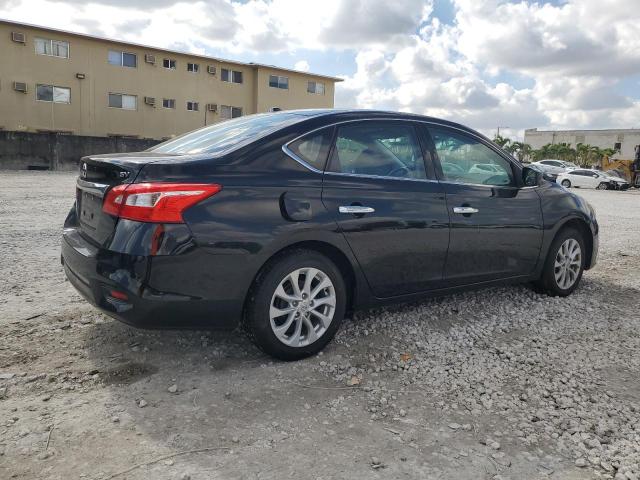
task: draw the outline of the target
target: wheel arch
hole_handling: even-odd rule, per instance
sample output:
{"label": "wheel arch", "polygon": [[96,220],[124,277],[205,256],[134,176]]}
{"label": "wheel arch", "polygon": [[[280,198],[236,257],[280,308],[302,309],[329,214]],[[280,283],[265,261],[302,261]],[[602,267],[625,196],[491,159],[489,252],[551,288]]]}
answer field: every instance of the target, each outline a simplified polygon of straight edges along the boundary
{"label": "wheel arch", "polygon": [[[582,234],[585,244],[586,251],[585,260],[585,270],[589,269],[591,265],[593,253],[593,235],[588,223],[583,219],[574,217],[567,220],[559,226],[552,240],[550,246],[561,232],[569,228],[573,228],[577,230]],[[546,253],[550,255],[550,252]]]}
{"label": "wheel arch", "polygon": [[271,254],[263,263],[258,270],[251,282],[243,303],[243,317],[246,310],[249,299],[251,298],[256,281],[265,270],[266,267],[288,253],[297,250],[310,250],[322,254],[331,260],[340,271],[347,287],[346,312],[349,313],[353,311],[355,305],[356,291],[358,284],[355,267],[346,254],[338,247],[328,242],[316,240],[302,240],[283,247]]}

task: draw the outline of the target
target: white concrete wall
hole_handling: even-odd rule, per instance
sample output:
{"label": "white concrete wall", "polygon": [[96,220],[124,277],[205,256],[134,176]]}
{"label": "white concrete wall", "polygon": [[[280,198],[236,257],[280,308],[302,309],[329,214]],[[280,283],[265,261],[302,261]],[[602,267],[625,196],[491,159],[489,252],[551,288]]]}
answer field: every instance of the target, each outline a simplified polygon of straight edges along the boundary
{"label": "white concrete wall", "polygon": [[[619,159],[630,160],[634,159],[635,153],[634,149],[636,145],[640,145],[640,129],[608,130],[582,130],[560,131],[539,131],[533,129],[525,131],[524,141],[536,149],[550,143],[554,144],[565,143],[575,147],[577,143],[582,143],[603,148],[613,148],[616,142],[622,142],[620,154],[614,156],[613,159]],[[578,136],[583,136],[584,140],[580,139],[576,140]]]}

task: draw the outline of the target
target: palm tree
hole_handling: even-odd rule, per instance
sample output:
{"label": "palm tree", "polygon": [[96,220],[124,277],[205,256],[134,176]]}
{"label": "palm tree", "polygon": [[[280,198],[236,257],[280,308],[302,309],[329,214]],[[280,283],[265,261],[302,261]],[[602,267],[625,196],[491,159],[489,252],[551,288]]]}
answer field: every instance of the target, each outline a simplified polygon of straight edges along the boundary
{"label": "palm tree", "polygon": [[495,143],[502,148],[506,150],[508,148],[506,148],[511,142],[511,140],[498,134],[497,133],[493,140],[494,144]]}
{"label": "palm tree", "polygon": [[507,149],[510,153],[518,158],[519,161],[523,161],[531,156],[533,151],[530,145],[523,142],[515,141],[510,144]]}
{"label": "palm tree", "polygon": [[592,151],[593,147],[588,144],[578,143],[576,146],[576,159],[578,164],[583,167],[587,167],[591,165]]}

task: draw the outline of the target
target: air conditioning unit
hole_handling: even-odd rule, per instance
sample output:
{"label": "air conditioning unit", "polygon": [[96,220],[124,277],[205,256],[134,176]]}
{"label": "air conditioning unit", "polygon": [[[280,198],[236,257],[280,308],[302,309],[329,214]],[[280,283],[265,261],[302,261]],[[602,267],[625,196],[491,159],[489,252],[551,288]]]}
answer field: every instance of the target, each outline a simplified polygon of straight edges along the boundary
{"label": "air conditioning unit", "polygon": [[154,106],[155,104],[155,97],[149,97],[145,96],[144,99],[144,103],[148,105]]}
{"label": "air conditioning unit", "polygon": [[216,75],[216,67],[214,66],[208,66],[207,69],[207,71],[209,74]]}
{"label": "air conditioning unit", "polygon": [[213,103],[209,103],[208,105],[207,103],[207,110],[211,112],[217,112],[218,107],[217,104]]}
{"label": "air conditioning unit", "polygon": [[13,87],[15,91],[21,92],[26,94],[28,90],[27,84],[24,82],[20,82],[14,81],[13,83]]}
{"label": "air conditioning unit", "polygon": [[20,32],[11,32],[11,37],[14,42],[25,44],[26,42],[26,36],[24,33]]}
{"label": "air conditioning unit", "polygon": [[155,55],[149,54],[145,54],[145,62],[151,64],[155,64],[156,62]]}

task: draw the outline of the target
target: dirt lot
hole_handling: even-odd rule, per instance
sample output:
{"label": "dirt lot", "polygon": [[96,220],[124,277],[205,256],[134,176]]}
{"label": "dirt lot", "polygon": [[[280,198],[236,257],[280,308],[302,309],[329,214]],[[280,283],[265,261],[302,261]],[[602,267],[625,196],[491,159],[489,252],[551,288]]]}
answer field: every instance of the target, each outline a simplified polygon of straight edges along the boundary
{"label": "dirt lot", "polygon": [[74,177],[69,174],[0,172],[0,478],[30,479],[316,479],[435,478],[441,479],[640,478],[640,192],[580,191],[595,207],[602,228],[599,267],[586,273],[582,287],[569,299],[551,299],[523,287],[498,288],[358,314],[346,323],[324,354],[298,363],[273,363],[237,333],[193,332],[146,332],[132,329],[102,315],[84,302],[64,279],[59,261],[59,230],[72,202]]}

